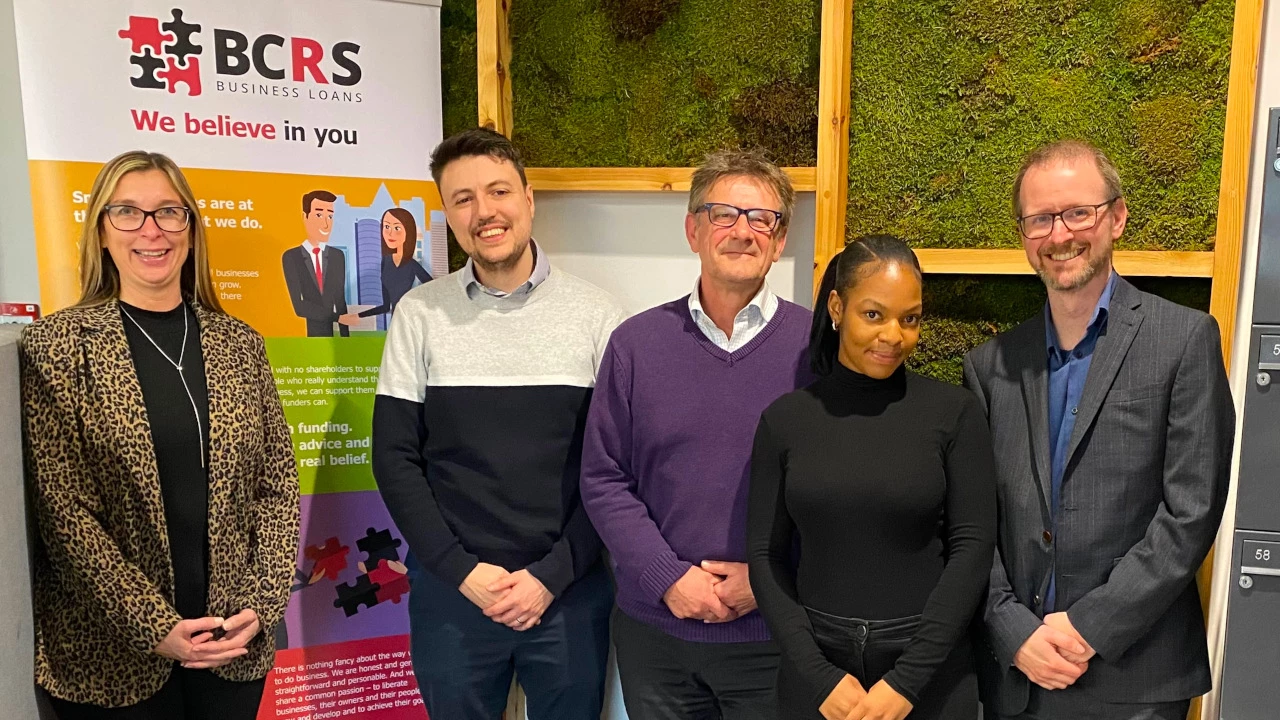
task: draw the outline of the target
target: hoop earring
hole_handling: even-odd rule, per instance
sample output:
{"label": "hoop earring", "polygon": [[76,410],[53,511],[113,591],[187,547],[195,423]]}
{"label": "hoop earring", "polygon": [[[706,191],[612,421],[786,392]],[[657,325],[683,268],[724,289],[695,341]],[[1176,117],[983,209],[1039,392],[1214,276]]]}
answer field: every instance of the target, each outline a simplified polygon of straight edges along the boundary
{"label": "hoop earring", "polygon": [[831,324],[832,324],[832,330],[838,332],[839,327],[838,327],[837,323],[833,320]]}

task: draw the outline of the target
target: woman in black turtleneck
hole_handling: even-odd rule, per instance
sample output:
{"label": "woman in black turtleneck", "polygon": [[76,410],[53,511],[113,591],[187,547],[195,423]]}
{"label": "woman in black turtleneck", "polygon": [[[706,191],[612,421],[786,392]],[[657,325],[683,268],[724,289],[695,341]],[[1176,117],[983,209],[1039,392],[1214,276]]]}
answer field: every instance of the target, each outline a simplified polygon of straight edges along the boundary
{"label": "woman in black turtleneck", "polygon": [[822,379],[775,402],[762,414],[753,451],[747,528],[751,583],[760,608],[783,652],[778,685],[781,717],[835,720],[972,720],[978,713],[977,687],[967,633],[988,583],[996,534],[994,464],[986,421],[979,403],[967,390],[909,373],[903,366],[918,341],[921,315],[921,270],[913,252],[900,239],[873,235],[854,242],[832,261],[824,277],[811,340],[811,362]]}
{"label": "woman in black turtleneck", "polygon": [[58,720],[251,720],[256,717],[275,650],[273,631],[285,613],[298,542],[298,487],[291,440],[260,335],[221,309],[209,270],[204,224],[190,186],[171,159],[155,153],[128,152],[105,164],[94,183],[81,239],[81,296],[77,303],[29,326],[22,341],[23,417],[33,504],[40,533],[35,558],[35,676]]}

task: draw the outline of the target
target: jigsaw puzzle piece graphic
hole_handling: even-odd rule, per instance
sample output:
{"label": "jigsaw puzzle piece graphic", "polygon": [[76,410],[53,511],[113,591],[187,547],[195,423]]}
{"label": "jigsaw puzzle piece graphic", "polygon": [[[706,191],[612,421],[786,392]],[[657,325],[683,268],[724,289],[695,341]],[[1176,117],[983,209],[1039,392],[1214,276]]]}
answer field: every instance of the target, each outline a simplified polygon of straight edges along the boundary
{"label": "jigsaw puzzle piece graphic", "polygon": [[159,19],[150,17],[129,16],[129,28],[117,32],[118,38],[131,40],[131,54],[138,55],[142,54],[145,48],[151,48],[153,56],[158,57],[163,55],[162,44],[176,39],[171,33],[161,33]]}
{"label": "jigsaw puzzle piece graphic", "polygon": [[409,592],[410,586],[407,575],[391,567],[391,563],[386,560],[380,560],[376,569],[372,570],[368,574],[369,579],[379,587],[376,593],[379,602],[389,601],[396,604],[400,602],[401,596]]}
{"label": "jigsaw puzzle piece graphic", "polygon": [[202,51],[202,46],[192,43],[190,37],[200,31],[201,25],[186,22],[183,18],[183,13],[181,9],[174,8],[171,12],[173,19],[162,24],[163,29],[172,33],[168,40],[173,41],[164,47],[164,51],[174,56],[184,64],[189,64],[187,58],[192,55],[199,55]]}
{"label": "jigsaw puzzle piece graphic", "polygon": [[398,549],[402,544],[402,540],[392,537],[390,530],[375,531],[374,528],[367,528],[366,537],[357,540],[357,548],[368,555],[363,562],[367,568],[376,568],[380,560],[399,562],[400,558]]}
{"label": "jigsaw puzzle piece graphic", "polygon": [[348,565],[347,556],[350,550],[349,546],[341,545],[336,537],[330,537],[321,545],[307,547],[304,552],[307,559],[313,562],[311,573],[313,576],[322,572],[327,579],[334,581],[338,579],[340,572],[346,569]]}
{"label": "jigsaw puzzle piece graphic", "polygon": [[170,94],[176,93],[178,83],[185,83],[188,87],[188,96],[196,96],[201,94],[201,81],[199,71],[199,58],[190,58],[187,67],[180,67],[174,57],[168,55],[165,59],[168,68],[155,74],[165,80]]}
{"label": "jigsaw puzzle piece graphic", "polygon": [[362,575],[357,578],[356,584],[352,585],[344,583],[336,586],[338,598],[333,603],[334,607],[343,609],[346,616],[351,617],[357,613],[361,605],[370,608],[378,604],[379,600],[377,593],[380,587],[375,583],[371,582],[368,575]]}
{"label": "jigsaw puzzle piece graphic", "polygon": [[130,63],[140,68],[142,72],[139,76],[130,78],[130,82],[135,88],[156,89],[163,89],[167,86],[163,81],[157,78],[157,72],[165,67],[165,62],[151,53],[149,47],[140,55],[130,57]]}

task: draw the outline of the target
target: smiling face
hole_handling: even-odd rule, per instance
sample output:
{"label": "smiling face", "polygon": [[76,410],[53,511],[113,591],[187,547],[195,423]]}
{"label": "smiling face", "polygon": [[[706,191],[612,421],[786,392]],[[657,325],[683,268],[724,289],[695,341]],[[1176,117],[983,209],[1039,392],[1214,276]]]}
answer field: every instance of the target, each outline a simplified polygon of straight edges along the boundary
{"label": "smiling face", "polygon": [[[1122,197],[1110,205],[1098,209],[1096,222],[1092,228],[1080,231],[1070,231],[1061,219],[1055,219],[1052,231],[1048,236],[1036,239],[1022,238],[1028,261],[1050,291],[1071,292],[1081,289],[1098,277],[1109,277],[1114,241],[1122,235],[1127,219],[1127,208]],[[1023,217],[1044,213],[1055,213],[1077,207],[1098,205],[1112,199],[1107,194],[1106,184],[1094,161],[1089,158],[1066,158],[1027,169],[1020,190],[1021,212]]]}
{"label": "smiling face", "polygon": [[308,239],[314,246],[323,243],[327,243],[333,225],[334,203],[316,199],[312,200],[310,211],[303,216]]}
{"label": "smiling face", "polygon": [[922,308],[922,284],[914,269],[895,262],[887,262],[878,266],[841,295],[834,289],[828,298],[828,310],[834,323],[838,326],[839,344],[838,359],[844,366],[871,378],[882,379],[890,377],[906,360],[914,350],[919,340]]}
{"label": "smiling face", "polygon": [[530,242],[535,209],[532,188],[524,185],[514,165],[509,161],[486,155],[473,155],[459,158],[448,163],[441,173],[439,187],[445,208],[446,218],[461,247],[480,268],[493,272],[501,272],[516,266],[527,250]]}
{"label": "smiling face", "polygon": [[382,219],[382,235],[384,243],[398,255],[404,244],[406,236],[406,232],[402,222],[390,213],[385,213]]}
{"label": "smiling face", "polygon": [[[731,227],[721,227],[710,222],[707,210],[686,215],[685,226],[687,239],[691,250],[700,256],[702,278],[727,287],[756,287],[764,279],[772,265],[779,259],[786,245],[786,231],[763,232],[750,227],[746,215],[740,215]],[[705,194],[704,202],[728,204],[744,210],[759,208],[782,211],[781,203],[772,189],[762,181],[746,176],[729,176],[716,181]]]}
{"label": "smiling face", "polygon": [[[102,245],[107,251],[120,276],[120,300],[135,305],[145,304],[145,298],[172,297],[175,303],[181,298],[180,280],[182,268],[191,250],[191,225],[176,233],[160,230],[153,217],[147,217],[141,228],[130,231],[117,230],[105,216],[100,219]],[[107,206],[128,205],[147,212],[166,207],[184,207],[184,202],[163,171],[153,169],[130,172],[121,177],[108,202]]]}

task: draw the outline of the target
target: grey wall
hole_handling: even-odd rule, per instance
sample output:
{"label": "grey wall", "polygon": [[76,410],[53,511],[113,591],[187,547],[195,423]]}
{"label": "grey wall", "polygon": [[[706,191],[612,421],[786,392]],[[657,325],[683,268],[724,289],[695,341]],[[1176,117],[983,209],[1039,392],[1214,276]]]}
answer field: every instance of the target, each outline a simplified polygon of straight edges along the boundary
{"label": "grey wall", "polygon": [[5,650],[0,655],[0,696],[3,700],[5,717],[19,719],[36,718],[36,711],[32,664],[33,632],[26,507],[23,485],[17,343],[19,326],[0,324],[0,532],[5,537],[4,550],[0,555],[0,611],[0,646]]}
{"label": "grey wall", "polygon": [[19,84],[12,0],[0,0],[0,302],[39,302],[39,294],[29,179],[27,167],[21,97]]}
{"label": "grey wall", "polygon": [[[616,295],[629,312],[633,313],[689,293],[698,274],[698,257],[691,252],[684,235],[687,195],[683,193],[627,193],[539,192],[535,184],[535,237],[560,267],[587,280]],[[784,253],[769,275],[770,286],[779,296],[811,307],[815,212],[814,193],[800,193]]]}

